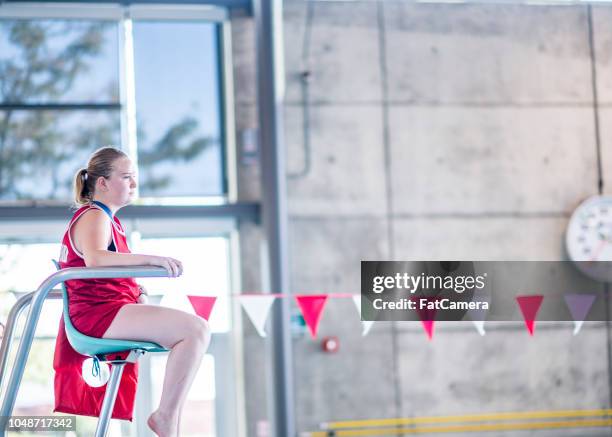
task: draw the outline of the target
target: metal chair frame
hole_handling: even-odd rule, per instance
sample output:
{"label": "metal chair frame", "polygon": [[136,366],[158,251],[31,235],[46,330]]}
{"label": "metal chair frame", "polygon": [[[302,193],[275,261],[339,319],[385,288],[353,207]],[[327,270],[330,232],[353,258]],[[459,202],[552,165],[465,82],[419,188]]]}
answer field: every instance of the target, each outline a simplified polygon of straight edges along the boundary
{"label": "metal chair frame", "polygon": [[[95,437],[105,437],[110,423],[111,416],[125,364],[129,362],[135,362],[144,352],[163,352],[167,351],[156,343],[94,338],[83,335],[74,328],[67,313],[68,303],[68,295],[64,285],[65,281],[74,279],[123,278],[148,277],[167,277],[167,271],[160,267],[136,266],[126,267],[68,268],[54,273],[45,280],[35,292],[26,295],[19,299],[10,312],[0,348],[0,392],[2,402],[0,408],[0,437],[5,437],[7,424],[12,413],[37,325],[44,302],[47,297],[59,298],[59,293],[51,291],[56,284],[62,284],[61,295],[64,301],[64,318],[68,340],[77,352],[108,362],[111,366],[111,374],[107,386],[96,431]],[[6,366],[17,320],[19,316],[29,304],[29,309],[25,326],[4,395],[2,391],[3,383],[7,377]],[[107,359],[108,354],[130,350],[126,360]]]}

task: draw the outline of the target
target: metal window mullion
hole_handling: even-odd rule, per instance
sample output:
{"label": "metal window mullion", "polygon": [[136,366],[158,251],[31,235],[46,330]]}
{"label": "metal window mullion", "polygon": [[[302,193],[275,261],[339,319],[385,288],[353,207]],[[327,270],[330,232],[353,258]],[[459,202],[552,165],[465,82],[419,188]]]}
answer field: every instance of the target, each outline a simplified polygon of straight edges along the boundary
{"label": "metal window mullion", "polygon": [[137,126],[136,113],[135,90],[134,50],[133,41],[133,23],[129,12],[129,8],[125,8],[123,17],[119,23],[119,50],[120,56],[119,69],[120,84],[121,118],[121,148],[130,156],[135,168],[138,168],[137,141]]}
{"label": "metal window mullion", "polygon": [[222,7],[211,5],[183,4],[172,4],[131,4],[129,7],[131,18],[135,20],[153,20],[176,21],[186,21],[199,20],[211,22],[223,22],[229,19],[229,14],[228,10]]}
{"label": "metal window mullion", "polygon": [[39,104],[17,103],[10,103],[0,103],[0,110],[117,110],[121,108],[120,103],[45,103]]}
{"label": "metal window mullion", "polygon": [[[200,217],[213,219],[218,218],[231,218],[237,220],[258,223],[260,219],[260,204],[249,202],[242,202],[233,204],[213,205],[170,206],[148,205],[137,205],[127,207],[121,211],[121,217],[126,219],[153,218],[161,219],[187,217]],[[71,214],[68,204],[62,205],[57,204],[53,206],[5,206],[0,203],[0,224],[9,221],[21,221],[25,222],[55,220],[69,220]]]}
{"label": "metal window mullion", "polygon": [[84,19],[107,20],[118,20],[120,16],[121,7],[116,4],[98,2],[98,3],[58,3],[42,1],[43,2],[0,2],[0,18],[29,19]]}
{"label": "metal window mullion", "polygon": [[[232,328],[230,333],[234,371],[234,391],[235,421],[236,421],[235,430],[237,437],[247,437],[246,401],[245,362],[243,327],[242,320],[243,322],[241,307],[239,303],[234,303],[231,307],[231,312]],[[230,290],[234,291],[238,290],[243,292],[240,242],[240,231],[237,225],[229,234],[229,276]]]}
{"label": "metal window mullion", "polygon": [[[1,3],[0,12],[0,18],[49,19],[85,19],[120,20],[125,12],[126,7],[119,4],[106,3],[102,1],[96,2],[51,2],[47,1],[33,2],[9,1]],[[193,2],[158,4],[153,4],[149,1],[145,4],[132,4],[128,6],[132,19],[195,20],[193,19],[220,22],[229,19],[229,10],[225,5],[215,2],[198,4]],[[244,0],[241,5],[237,1],[227,7],[248,8],[248,2]]]}
{"label": "metal window mullion", "polygon": [[220,64],[219,73],[219,100],[222,128],[223,165],[225,182],[224,187],[227,191],[227,198],[229,202],[236,202],[238,199],[238,185],[235,126],[233,75],[231,35],[231,29],[229,21],[220,24],[217,33],[219,53],[218,59]]}

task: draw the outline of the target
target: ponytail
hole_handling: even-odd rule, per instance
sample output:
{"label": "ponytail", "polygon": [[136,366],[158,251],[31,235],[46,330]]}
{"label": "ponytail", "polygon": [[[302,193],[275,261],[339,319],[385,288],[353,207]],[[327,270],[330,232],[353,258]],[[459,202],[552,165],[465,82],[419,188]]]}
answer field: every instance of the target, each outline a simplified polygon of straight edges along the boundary
{"label": "ponytail", "polygon": [[75,203],[79,206],[86,204],[91,201],[92,193],[91,185],[93,185],[93,178],[88,178],[88,173],[87,169],[83,168],[78,171],[75,176],[74,187]]}

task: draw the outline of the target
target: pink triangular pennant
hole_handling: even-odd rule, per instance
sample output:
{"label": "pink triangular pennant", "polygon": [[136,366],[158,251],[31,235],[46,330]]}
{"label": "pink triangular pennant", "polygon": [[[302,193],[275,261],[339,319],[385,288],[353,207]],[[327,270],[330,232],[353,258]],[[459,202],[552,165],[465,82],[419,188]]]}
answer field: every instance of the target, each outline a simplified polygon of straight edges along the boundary
{"label": "pink triangular pennant", "polygon": [[318,329],[318,325],[325,305],[329,295],[296,295],[295,298],[300,308],[305,321],[311,333],[312,338],[315,338]]}
{"label": "pink triangular pennant", "polygon": [[433,336],[434,326],[434,320],[421,320],[421,322],[428,336],[428,340],[432,340]]}
{"label": "pink triangular pennant", "polygon": [[215,296],[199,296],[187,295],[188,298],[197,315],[198,315],[208,321],[217,297]]}
{"label": "pink triangular pennant", "polygon": [[543,295],[532,295],[528,296],[517,296],[516,299],[523,315],[526,326],[531,336],[535,335],[534,334],[535,324],[536,317],[541,305],[543,299]]}
{"label": "pink triangular pennant", "polygon": [[443,298],[439,296],[414,296],[410,299],[416,303],[416,308],[415,310],[418,314],[429,340],[433,340],[434,325],[435,323],[436,309],[421,308],[421,303],[423,300],[428,303],[437,301]]}

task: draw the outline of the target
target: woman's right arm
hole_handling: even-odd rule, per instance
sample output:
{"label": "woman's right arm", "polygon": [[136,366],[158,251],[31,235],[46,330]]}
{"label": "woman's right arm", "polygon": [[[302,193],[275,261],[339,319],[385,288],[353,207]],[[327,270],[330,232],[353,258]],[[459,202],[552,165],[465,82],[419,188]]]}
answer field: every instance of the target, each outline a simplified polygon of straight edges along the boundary
{"label": "woman's right arm", "polygon": [[179,276],[183,269],[182,264],[178,260],[168,257],[150,255],[114,252],[107,250],[109,240],[111,239],[111,230],[108,217],[103,211],[91,210],[86,213],[74,224],[73,231],[73,242],[78,250],[83,254],[85,265],[89,267],[122,266],[151,265],[164,267],[171,277]]}

